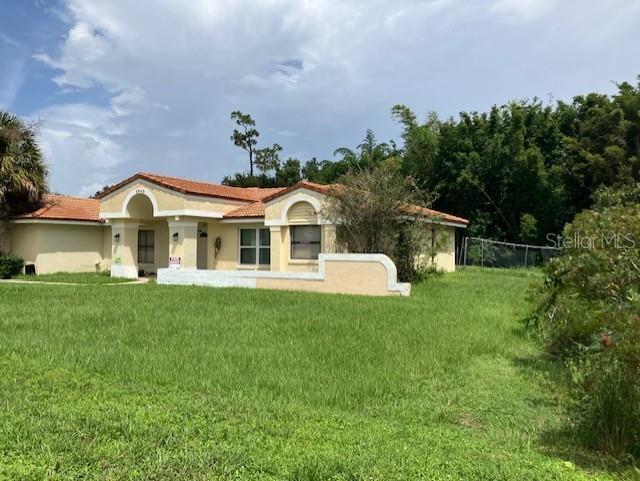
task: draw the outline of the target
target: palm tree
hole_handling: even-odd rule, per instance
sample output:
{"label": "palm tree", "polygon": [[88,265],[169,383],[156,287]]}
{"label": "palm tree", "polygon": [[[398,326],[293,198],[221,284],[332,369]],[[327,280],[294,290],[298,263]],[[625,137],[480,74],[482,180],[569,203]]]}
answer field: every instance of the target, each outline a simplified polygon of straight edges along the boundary
{"label": "palm tree", "polygon": [[48,170],[43,160],[41,151],[37,144],[35,131],[32,126],[25,123],[19,116],[0,110],[0,215],[7,215],[27,206],[38,202],[47,190],[47,180]]}
{"label": "palm tree", "polygon": [[42,196],[47,190],[47,180],[48,170],[43,160],[41,151],[38,147],[34,128],[23,121],[19,116],[0,109],[0,250],[5,235],[7,218],[19,211],[39,202]]}
{"label": "palm tree", "polygon": [[372,130],[368,129],[362,143],[357,146],[357,151],[344,147],[339,148],[334,152],[334,156],[342,156],[340,162],[348,166],[349,170],[355,169],[358,170],[369,170],[390,157],[397,154],[397,149],[394,143],[389,144],[385,143],[378,143],[376,138]]}

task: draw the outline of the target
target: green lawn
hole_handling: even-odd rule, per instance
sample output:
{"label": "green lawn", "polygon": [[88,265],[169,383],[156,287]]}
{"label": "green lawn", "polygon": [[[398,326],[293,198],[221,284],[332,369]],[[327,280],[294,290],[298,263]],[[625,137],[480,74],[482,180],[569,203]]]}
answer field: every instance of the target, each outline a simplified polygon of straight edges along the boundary
{"label": "green lawn", "polygon": [[70,283],[85,284],[110,284],[127,282],[131,282],[131,279],[118,278],[112,277],[107,273],[103,272],[99,273],[64,273],[55,273],[39,275],[24,275],[24,274],[16,276],[15,279],[27,281],[42,282]]}
{"label": "green lawn", "polygon": [[565,417],[558,401],[566,394],[559,367],[543,359],[519,321],[526,313],[525,292],[535,273],[467,270],[416,285],[411,298],[373,298],[233,289],[134,285],[117,288],[12,284],[0,286],[0,479],[136,479],[171,480],[236,479],[339,480],[400,479],[453,480],[613,480],[609,461],[578,451],[564,432]]}

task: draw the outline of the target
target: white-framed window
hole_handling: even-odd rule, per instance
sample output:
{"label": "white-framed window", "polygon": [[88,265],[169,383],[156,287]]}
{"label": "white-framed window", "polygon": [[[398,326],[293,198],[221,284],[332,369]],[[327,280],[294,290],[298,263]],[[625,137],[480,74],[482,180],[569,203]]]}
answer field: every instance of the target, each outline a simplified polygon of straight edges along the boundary
{"label": "white-framed window", "polygon": [[155,260],[154,243],[154,230],[138,230],[138,263],[149,264],[154,264]]}
{"label": "white-framed window", "polygon": [[239,259],[241,265],[270,265],[270,232],[268,228],[240,228]]}
{"label": "white-framed window", "polygon": [[291,232],[291,259],[313,260],[317,259],[321,249],[321,229],[319,225],[297,225],[295,226],[290,226]]}

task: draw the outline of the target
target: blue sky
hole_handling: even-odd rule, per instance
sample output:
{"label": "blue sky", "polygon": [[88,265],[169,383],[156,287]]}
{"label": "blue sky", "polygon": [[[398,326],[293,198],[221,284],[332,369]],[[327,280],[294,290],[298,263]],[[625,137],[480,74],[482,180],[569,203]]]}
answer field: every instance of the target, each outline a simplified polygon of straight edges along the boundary
{"label": "blue sky", "polygon": [[640,72],[640,0],[386,0],[148,0],[139,3],[128,0],[4,0],[0,26],[0,106],[38,122],[40,141],[51,170],[51,189],[64,193],[85,195],[140,170],[215,181],[247,168],[245,155],[228,140],[233,127],[228,115],[236,108],[255,116],[264,146],[276,142],[284,146],[284,156],[331,158],[336,147],[357,145],[370,127],[382,141],[398,137],[399,129],[390,117],[390,107],[403,102],[424,118],[430,110],[447,117],[463,110],[484,110],[515,98],[567,99],[589,91],[614,92],[613,81],[634,81]]}

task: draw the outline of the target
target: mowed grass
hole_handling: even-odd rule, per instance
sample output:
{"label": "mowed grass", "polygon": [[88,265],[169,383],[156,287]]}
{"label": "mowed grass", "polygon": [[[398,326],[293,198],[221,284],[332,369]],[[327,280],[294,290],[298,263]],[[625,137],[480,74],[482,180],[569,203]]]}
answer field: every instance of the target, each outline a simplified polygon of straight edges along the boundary
{"label": "mowed grass", "polygon": [[70,283],[79,284],[114,284],[118,283],[131,282],[130,279],[111,277],[108,272],[92,273],[68,273],[60,272],[58,273],[54,273],[38,275],[26,275],[22,274],[14,277],[16,279],[25,281],[40,282]]}
{"label": "mowed grass", "polygon": [[411,298],[374,298],[234,289],[132,285],[115,289],[101,286],[0,285],[0,479],[143,479],[147,480],[262,479],[309,480],[421,479],[430,480],[537,480],[614,479],[597,457],[579,457],[569,438],[559,435],[566,421],[558,400],[566,395],[557,366],[543,358],[519,321],[527,314],[526,290],[536,273],[466,270],[415,286]]}

